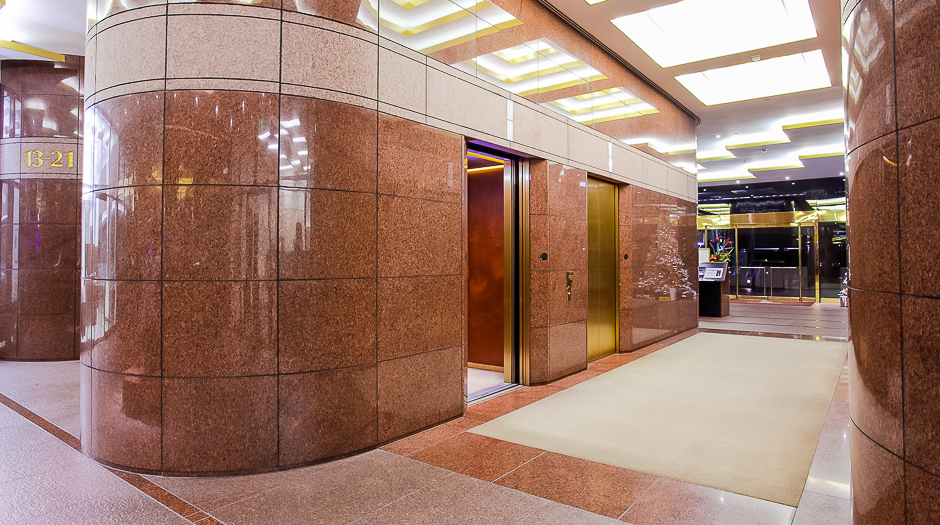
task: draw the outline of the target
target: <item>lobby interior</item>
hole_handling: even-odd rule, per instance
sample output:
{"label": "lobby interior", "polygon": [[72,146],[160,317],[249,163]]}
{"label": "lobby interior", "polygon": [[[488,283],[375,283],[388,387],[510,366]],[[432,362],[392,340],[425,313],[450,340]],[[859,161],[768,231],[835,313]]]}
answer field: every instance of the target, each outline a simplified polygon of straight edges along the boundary
{"label": "lobby interior", "polygon": [[[0,198],[0,523],[344,523],[921,524],[940,520],[940,449],[935,443],[940,313],[935,236],[937,186],[930,176],[940,109],[928,76],[940,47],[934,36],[940,8],[925,0],[644,1],[534,0],[192,0],[8,0],[0,5]],[[699,262],[710,255],[728,261],[723,318],[700,317]],[[715,252],[714,240],[734,246],[730,260]]]}

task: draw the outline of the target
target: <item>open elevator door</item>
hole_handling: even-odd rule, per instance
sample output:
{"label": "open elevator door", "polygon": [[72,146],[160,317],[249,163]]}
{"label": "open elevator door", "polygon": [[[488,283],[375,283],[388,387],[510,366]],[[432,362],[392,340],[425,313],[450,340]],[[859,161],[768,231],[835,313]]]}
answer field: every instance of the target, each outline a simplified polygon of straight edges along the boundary
{"label": "open elevator door", "polygon": [[471,402],[521,382],[519,350],[520,346],[520,314],[519,271],[520,249],[519,231],[520,175],[523,161],[502,153],[468,145],[467,156],[468,294],[468,396]]}

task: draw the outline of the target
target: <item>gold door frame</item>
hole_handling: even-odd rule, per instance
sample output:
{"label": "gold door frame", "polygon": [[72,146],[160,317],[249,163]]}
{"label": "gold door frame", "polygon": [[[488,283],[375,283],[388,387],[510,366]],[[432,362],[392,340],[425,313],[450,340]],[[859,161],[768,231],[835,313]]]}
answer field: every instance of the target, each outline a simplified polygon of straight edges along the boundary
{"label": "gold door frame", "polygon": [[[725,226],[704,224],[701,230],[705,232],[706,244],[709,230],[734,230],[734,236],[735,270],[740,270],[738,254],[739,245],[738,238],[738,232],[739,228],[753,229],[777,227],[782,228],[797,228],[799,268],[802,268],[802,228],[812,225],[813,229],[813,277],[815,284],[814,302],[837,302],[837,300],[823,299],[820,296],[819,267],[819,217],[815,217],[812,222],[803,220],[793,220],[795,214],[790,212],[774,213],[739,215],[736,220],[732,220],[730,225]],[[799,302],[803,302],[803,284],[802,273],[798,270],[799,292],[798,298],[782,297],[775,298],[781,300],[791,300],[795,299]],[[740,299],[740,278],[738,272],[734,272],[736,276],[732,298]],[[772,298],[772,293],[768,296],[746,296],[757,298],[761,297]],[[808,279],[812,278],[808,274]]]}
{"label": "gold door frame", "polygon": [[[588,341],[588,362],[619,352],[620,268],[619,256],[620,252],[619,239],[619,197],[620,185],[589,174],[587,186],[588,238],[588,313],[587,317]],[[607,288],[612,295],[608,298],[613,312],[605,311],[603,297],[593,296],[597,301],[592,305],[591,296],[599,277],[608,274],[612,269],[613,281]],[[596,347],[599,343],[597,332],[604,332],[603,327],[610,330],[605,332],[613,335],[612,350],[606,347],[599,351]],[[592,246],[591,237],[597,234],[610,243],[607,247],[612,247],[612,252],[596,253],[594,249],[603,247],[603,241]],[[613,313],[612,318],[605,319],[613,325],[609,327],[604,321],[606,315]]]}
{"label": "gold door frame", "polygon": [[504,357],[503,362],[504,382],[529,385],[529,326],[530,308],[529,294],[530,290],[529,275],[529,191],[530,176],[528,160],[515,158],[499,152],[492,152],[474,145],[471,151],[468,147],[467,155],[503,163],[504,284],[503,290],[504,322],[503,339]]}

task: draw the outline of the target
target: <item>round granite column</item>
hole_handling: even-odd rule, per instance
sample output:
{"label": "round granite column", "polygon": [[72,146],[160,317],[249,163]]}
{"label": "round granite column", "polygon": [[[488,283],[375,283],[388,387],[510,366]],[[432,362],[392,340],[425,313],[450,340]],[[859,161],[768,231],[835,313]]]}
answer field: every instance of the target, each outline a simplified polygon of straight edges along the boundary
{"label": "round granite column", "polygon": [[82,157],[82,95],[83,57],[67,57],[66,62],[5,60],[0,65],[3,117],[0,139],[0,193],[3,199],[0,214],[0,360],[41,361],[69,360],[78,358],[78,291],[79,211]]}
{"label": "round granite column", "polygon": [[940,155],[940,99],[934,78],[940,57],[940,42],[937,38],[940,6],[929,0],[896,0],[892,2],[864,0],[849,2],[843,12],[843,44],[849,57],[845,98],[847,142],[849,237],[851,254],[850,321],[852,344],[850,355],[850,409],[852,421],[851,452],[855,524],[934,524],[940,511],[940,404],[936,403],[940,392],[940,255],[937,227],[940,222],[940,184],[936,176]]}
{"label": "round granite column", "polygon": [[[336,13],[310,13],[308,1],[163,2],[140,0],[133,2],[98,2],[100,19],[89,31],[85,54],[90,65],[86,106],[86,151],[91,163],[83,185],[82,444],[85,453],[102,463],[135,471],[189,476],[241,474],[296,467],[358,452],[463,413],[464,335],[462,331],[465,233],[463,137],[378,111],[379,38],[354,25],[359,0],[336,1]],[[383,48],[390,60],[404,58]]]}

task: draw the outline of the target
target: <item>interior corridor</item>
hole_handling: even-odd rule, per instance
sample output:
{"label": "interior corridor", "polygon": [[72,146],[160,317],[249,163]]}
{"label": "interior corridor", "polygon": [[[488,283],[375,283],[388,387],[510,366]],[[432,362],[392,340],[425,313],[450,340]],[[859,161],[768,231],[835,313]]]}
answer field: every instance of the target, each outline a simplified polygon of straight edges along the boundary
{"label": "interior corridor", "polygon": [[[844,366],[832,396],[799,505],[793,507],[665,477],[603,464],[467,432],[475,427],[655,353],[709,329],[692,330],[629,354],[615,354],[588,364],[588,369],[547,385],[519,388],[469,407],[464,416],[360,455],[293,470],[235,477],[175,478],[125,473],[98,464],[80,453],[79,363],[75,362],[35,363],[0,362],[0,523],[225,523],[436,524],[469,523],[583,524],[630,523],[637,525],[723,524],[816,525],[852,523],[849,454],[848,371]],[[750,325],[749,333],[780,337],[771,305],[734,305],[733,310],[769,320],[764,324],[738,319],[732,326]],[[827,314],[828,322],[837,326],[846,309],[783,306],[791,316],[801,312]],[[810,351],[818,341],[798,341]],[[817,337],[839,338],[832,332]]]}

